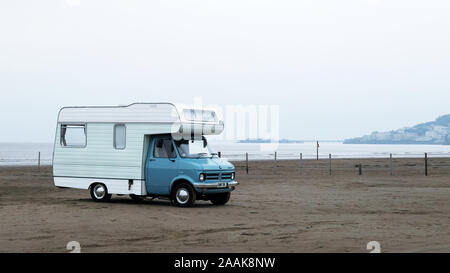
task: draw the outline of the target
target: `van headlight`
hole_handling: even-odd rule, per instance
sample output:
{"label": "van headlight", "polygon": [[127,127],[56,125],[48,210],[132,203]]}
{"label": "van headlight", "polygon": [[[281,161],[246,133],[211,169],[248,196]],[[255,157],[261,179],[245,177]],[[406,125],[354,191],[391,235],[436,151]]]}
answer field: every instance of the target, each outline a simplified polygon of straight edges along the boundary
{"label": "van headlight", "polygon": [[231,180],[234,180],[235,178],[235,173],[234,171],[231,175]]}
{"label": "van headlight", "polygon": [[205,177],[206,178],[204,173],[201,173],[199,177],[199,181],[201,181],[201,182],[205,181]]}

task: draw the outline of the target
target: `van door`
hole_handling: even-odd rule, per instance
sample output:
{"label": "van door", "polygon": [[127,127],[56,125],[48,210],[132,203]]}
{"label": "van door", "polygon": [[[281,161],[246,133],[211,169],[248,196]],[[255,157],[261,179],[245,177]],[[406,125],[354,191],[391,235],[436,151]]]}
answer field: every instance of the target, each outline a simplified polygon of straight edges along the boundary
{"label": "van door", "polygon": [[178,172],[178,160],[174,145],[173,145],[171,137],[168,136],[164,137],[155,137],[150,148],[151,150],[148,157],[146,167],[146,186],[149,194],[157,194],[166,195],[170,194],[170,183],[176,176]]}

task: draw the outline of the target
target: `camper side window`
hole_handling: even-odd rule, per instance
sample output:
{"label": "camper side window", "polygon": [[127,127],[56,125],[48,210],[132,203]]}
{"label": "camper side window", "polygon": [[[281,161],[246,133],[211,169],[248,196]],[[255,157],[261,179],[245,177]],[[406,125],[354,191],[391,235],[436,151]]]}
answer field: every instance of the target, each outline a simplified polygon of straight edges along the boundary
{"label": "camper side window", "polygon": [[86,125],[61,125],[61,145],[64,147],[75,147],[82,148],[86,147],[86,141],[87,143],[86,136]]}
{"label": "camper side window", "polygon": [[117,149],[125,149],[126,145],[126,128],[124,124],[118,124],[114,126],[114,148]]}

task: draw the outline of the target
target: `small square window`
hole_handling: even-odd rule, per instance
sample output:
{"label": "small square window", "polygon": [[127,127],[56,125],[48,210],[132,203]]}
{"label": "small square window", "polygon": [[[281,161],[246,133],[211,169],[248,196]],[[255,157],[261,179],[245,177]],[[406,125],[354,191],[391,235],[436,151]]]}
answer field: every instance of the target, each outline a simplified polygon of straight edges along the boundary
{"label": "small square window", "polygon": [[86,125],[61,125],[61,145],[64,147],[73,147],[82,148],[86,147],[87,138],[86,131]]}

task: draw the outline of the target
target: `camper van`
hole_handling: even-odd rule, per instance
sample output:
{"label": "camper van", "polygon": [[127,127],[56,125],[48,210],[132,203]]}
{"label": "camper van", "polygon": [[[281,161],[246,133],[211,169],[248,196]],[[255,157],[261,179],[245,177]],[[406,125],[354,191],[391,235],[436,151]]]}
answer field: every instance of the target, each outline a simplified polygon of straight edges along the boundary
{"label": "camper van", "polygon": [[104,202],[111,199],[112,194],[129,195],[134,201],[141,201],[147,197],[156,198],[168,198],[176,206],[187,207],[193,205],[196,200],[208,200],[217,205],[224,205],[229,201],[231,192],[239,185],[235,178],[235,169],[232,164],[218,156],[208,144],[207,136],[222,134],[225,124],[219,120],[214,110],[201,109],[168,103],[136,103],[128,106],[104,107],[65,107],[61,109],[58,116],[53,158],[53,174],[55,186],[62,188],[88,189],[93,200],[99,202]]}

